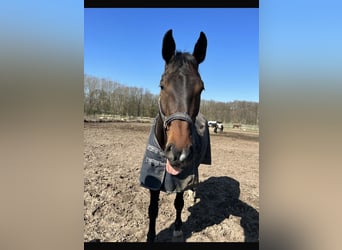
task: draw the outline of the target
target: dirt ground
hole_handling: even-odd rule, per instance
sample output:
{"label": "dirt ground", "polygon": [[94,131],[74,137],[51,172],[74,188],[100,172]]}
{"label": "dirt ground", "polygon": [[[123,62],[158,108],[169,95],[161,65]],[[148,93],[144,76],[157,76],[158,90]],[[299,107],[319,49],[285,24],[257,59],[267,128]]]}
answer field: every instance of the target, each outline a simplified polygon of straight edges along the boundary
{"label": "dirt ground", "polygon": [[[106,242],[145,242],[148,228],[149,190],[140,186],[139,181],[140,168],[146,145],[151,123],[129,123],[118,122],[114,123],[84,123],[84,242],[96,239]],[[184,195],[185,204],[182,213],[184,240],[188,242],[254,242],[259,241],[259,139],[258,134],[247,133],[239,130],[228,130],[215,134],[210,127],[212,161],[212,165],[199,165],[200,182],[196,194],[196,203],[188,191]],[[174,205],[175,194],[160,193],[159,212],[156,224],[157,242],[165,242],[172,241],[172,227],[176,215]]]}

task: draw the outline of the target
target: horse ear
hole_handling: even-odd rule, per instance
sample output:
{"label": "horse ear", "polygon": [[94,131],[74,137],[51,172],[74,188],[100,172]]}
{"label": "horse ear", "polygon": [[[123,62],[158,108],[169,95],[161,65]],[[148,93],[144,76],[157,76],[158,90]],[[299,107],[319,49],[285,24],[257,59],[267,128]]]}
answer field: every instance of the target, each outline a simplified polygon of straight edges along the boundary
{"label": "horse ear", "polygon": [[199,64],[204,61],[206,54],[207,44],[207,40],[206,35],[202,32],[201,31],[199,39],[197,41],[194,48],[193,55],[196,59],[198,64]]}
{"label": "horse ear", "polygon": [[176,45],[172,35],[172,28],[165,33],[163,40],[162,51],[163,60],[164,59],[167,64],[175,53]]}

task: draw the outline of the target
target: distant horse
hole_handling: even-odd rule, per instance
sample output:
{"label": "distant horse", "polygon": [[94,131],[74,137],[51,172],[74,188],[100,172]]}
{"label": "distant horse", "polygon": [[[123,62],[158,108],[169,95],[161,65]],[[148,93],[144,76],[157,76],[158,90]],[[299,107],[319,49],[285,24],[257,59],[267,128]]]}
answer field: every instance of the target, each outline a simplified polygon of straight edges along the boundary
{"label": "distant horse", "polygon": [[219,129],[222,133],[224,126],[223,128],[223,124],[218,122],[218,124],[217,122],[215,126],[214,127],[214,132],[217,133],[217,129]]}
{"label": "distant horse", "polygon": [[233,128],[241,128],[241,124],[233,124]]}
{"label": "distant horse", "polygon": [[220,121],[208,121],[208,125],[209,127],[213,127],[215,129],[213,130],[215,134],[216,132],[217,134],[217,129],[218,129],[222,132],[224,127],[223,126],[222,122]]}
{"label": "distant horse", "polygon": [[184,53],[176,51],[176,46],[171,29],[164,34],[162,49],[162,56],[165,62],[165,68],[160,83],[159,110],[151,129],[140,173],[140,184],[144,187],[150,189],[150,202],[148,211],[149,219],[149,227],[147,237],[147,242],[154,242],[156,235],[155,226],[158,213],[158,206],[160,191],[171,193],[176,193],[174,204],[176,211],[173,236],[178,237],[182,236],[182,224],[181,213],[184,206],[183,193],[189,189],[195,189],[199,181],[198,174],[198,167],[201,163],[211,165],[211,159],[210,140],[207,119],[199,112],[200,108],[201,93],[204,88],[204,84],[201,79],[198,69],[198,65],[205,60],[207,44],[207,39],[204,33],[201,32],[192,54],[185,52]]}

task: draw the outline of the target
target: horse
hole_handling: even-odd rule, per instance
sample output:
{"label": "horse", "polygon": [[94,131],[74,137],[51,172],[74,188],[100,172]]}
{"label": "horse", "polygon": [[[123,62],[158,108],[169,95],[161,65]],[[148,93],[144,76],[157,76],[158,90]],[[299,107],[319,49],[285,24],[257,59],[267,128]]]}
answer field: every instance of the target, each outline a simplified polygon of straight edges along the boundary
{"label": "horse", "polygon": [[233,124],[233,128],[240,128],[241,130],[241,124]]}
{"label": "horse", "polygon": [[148,208],[149,224],[147,236],[147,242],[154,242],[156,237],[156,232],[155,227],[159,209],[158,206],[160,191],[168,193],[176,193],[174,204],[176,211],[176,218],[174,224],[173,238],[182,237],[182,222],[181,215],[184,204],[183,194],[187,190],[196,190],[199,181],[198,174],[198,166],[201,164],[211,165],[211,159],[210,140],[207,121],[203,115],[199,112],[200,108],[201,93],[204,89],[204,84],[198,71],[199,65],[205,60],[207,45],[207,39],[204,32],[200,32],[200,35],[194,47],[193,53],[176,51],[176,46],[171,29],[165,33],[162,43],[162,56],[165,62],[164,71],[160,80],[159,111],[152,125],[144,156],[140,173],[140,185],[150,190],[150,203]]}
{"label": "horse", "polygon": [[208,125],[209,127],[213,127],[215,129],[213,130],[215,134],[216,132],[217,134],[217,129],[220,129],[221,133],[222,132],[224,127],[223,126],[222,122],[220,121],[208,121]]}

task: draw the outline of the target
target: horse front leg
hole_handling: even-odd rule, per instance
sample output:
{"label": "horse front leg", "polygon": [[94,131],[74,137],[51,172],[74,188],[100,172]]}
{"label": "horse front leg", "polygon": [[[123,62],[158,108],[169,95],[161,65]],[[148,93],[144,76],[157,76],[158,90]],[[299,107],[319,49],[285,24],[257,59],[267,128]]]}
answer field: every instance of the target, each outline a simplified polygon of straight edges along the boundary
{"label": "horse front leg", "polygon": [[176,210],[176,219],[174,224],[175,226],[173,233],[173,240],[177,241],[176,240],[183,236],[182,227],[182,223],[181,216],[182,210],[184,206],[184,202],[183,197],[184,192],[180,192],[176,194],[176,197],[174,202],[174,206]]}
{"label": "horse front leg", "polygon": [[149,218],[149,228],[147,236],[147,242],[154,242],[154,241],[156,234],[155,226],[156,224],[156,219],[158,215],[158,209],[159,203],[158,205],[159,199],[160,191],[150,190],[150,203],[148,212]]}

